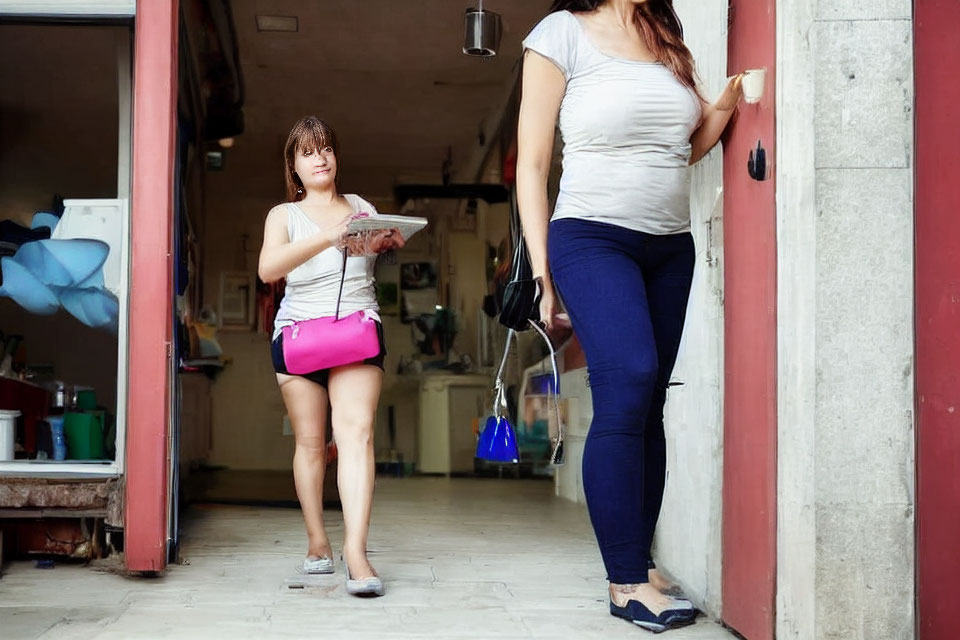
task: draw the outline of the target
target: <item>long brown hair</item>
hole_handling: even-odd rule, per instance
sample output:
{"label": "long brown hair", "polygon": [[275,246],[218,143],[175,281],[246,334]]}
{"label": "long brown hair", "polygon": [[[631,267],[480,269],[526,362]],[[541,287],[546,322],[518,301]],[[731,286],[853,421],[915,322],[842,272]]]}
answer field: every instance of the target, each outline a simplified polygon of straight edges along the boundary
{"label": "long brown hair", "polygon": [[309,150],[319,151],[328,146],[332,148],[337,159],[337,171],[334,179],[337,183],[339,179],[339,148],[336,135],[330,126],[315,116],[305,116],[298,121],[291,130],[285,145],[284,152],[285,184],[287,201],[294,202],[303,199],[306,194],[302,181],[295,171],[295,163],[297,155],[302,151]]}
{"label": "long brown hair", "polygon": [[[697,92],[695,69],[693,56],[683,41],[683,28],[680,20],[673,8],[673,0],[648,0],[635,6],[634,15],[634,23],[641,34],[646,45],[658,60],[672,72],[681,83]],[[594,11],[607,0],[554,0],[550,12],[567,10],[573,12],[587,12]]]}

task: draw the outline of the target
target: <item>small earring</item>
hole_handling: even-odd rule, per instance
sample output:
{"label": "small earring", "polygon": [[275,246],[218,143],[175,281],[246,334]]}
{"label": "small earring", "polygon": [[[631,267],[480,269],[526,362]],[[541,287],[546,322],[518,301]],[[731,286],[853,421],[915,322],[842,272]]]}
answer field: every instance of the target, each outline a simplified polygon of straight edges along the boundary
{"label": "small earring", "polygon": [[297,192],[298,195],[303,193],[303,189],[298,187]]}

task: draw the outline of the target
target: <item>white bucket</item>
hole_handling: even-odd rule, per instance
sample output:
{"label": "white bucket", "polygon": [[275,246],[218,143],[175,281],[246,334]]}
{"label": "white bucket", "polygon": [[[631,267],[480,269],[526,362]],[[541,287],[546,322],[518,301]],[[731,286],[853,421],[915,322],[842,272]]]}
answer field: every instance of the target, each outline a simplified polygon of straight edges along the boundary
{"label": "white bucket", "polygon": [[14,460],[15,444],[15,432],[16,418],[21,415],[19,411],[13,410],[0,410],[0,461],[10,461]]}

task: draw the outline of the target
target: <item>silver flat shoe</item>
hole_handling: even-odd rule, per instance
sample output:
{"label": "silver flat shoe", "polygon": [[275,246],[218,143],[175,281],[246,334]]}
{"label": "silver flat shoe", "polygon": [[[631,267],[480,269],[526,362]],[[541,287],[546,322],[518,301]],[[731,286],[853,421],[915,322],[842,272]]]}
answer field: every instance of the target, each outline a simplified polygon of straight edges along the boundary
{"label": "silver flat shoe", "polygon": [[318,557],[308,557],[303,559],[302,570],[304,574],[312,575],[319,574],[330,574],[334,573],[334,566],[333,561],[330,557],[324,556]]}
{"label": "silver flat shoe", "polygon": [[384,595],[385,591],[383,583],[380,578],[375,576],[357,580],[352,579],[350,574],[349,567],[344,559],[344,564],[346,575],[346,589],[348,594],[360,597],[380,597]]}

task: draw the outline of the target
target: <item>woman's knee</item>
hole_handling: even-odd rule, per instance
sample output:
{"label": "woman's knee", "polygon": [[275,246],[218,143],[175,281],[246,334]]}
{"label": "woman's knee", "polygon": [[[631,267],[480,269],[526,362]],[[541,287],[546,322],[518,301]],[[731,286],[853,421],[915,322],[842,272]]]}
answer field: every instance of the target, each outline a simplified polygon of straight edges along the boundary
{"label": "woman's knee", "polygon": [[614,363],[603,364],[589,368],[589,382],[592,389],[609,387],[613,391],[623,395],[636,396],[638,391],[648,395],[652,394],[657,382],[659,372],[656,360],[649,358],[637,358],[624,360]]}
{"label": "woman's knee", "polygon": [[338,449],[353,447],[367,447],[372,445],[374,429],[374,415],[363,411],[349,410],[339,412],[334,408],[333,417],[333,427]]}
{"label": "woman's knee", "polygon": [[296,454],[310,459],[325,460],[326,454],[326,440],[323,436],[309,435],[301,435],[296,437],[295,443],[296,449]]}

